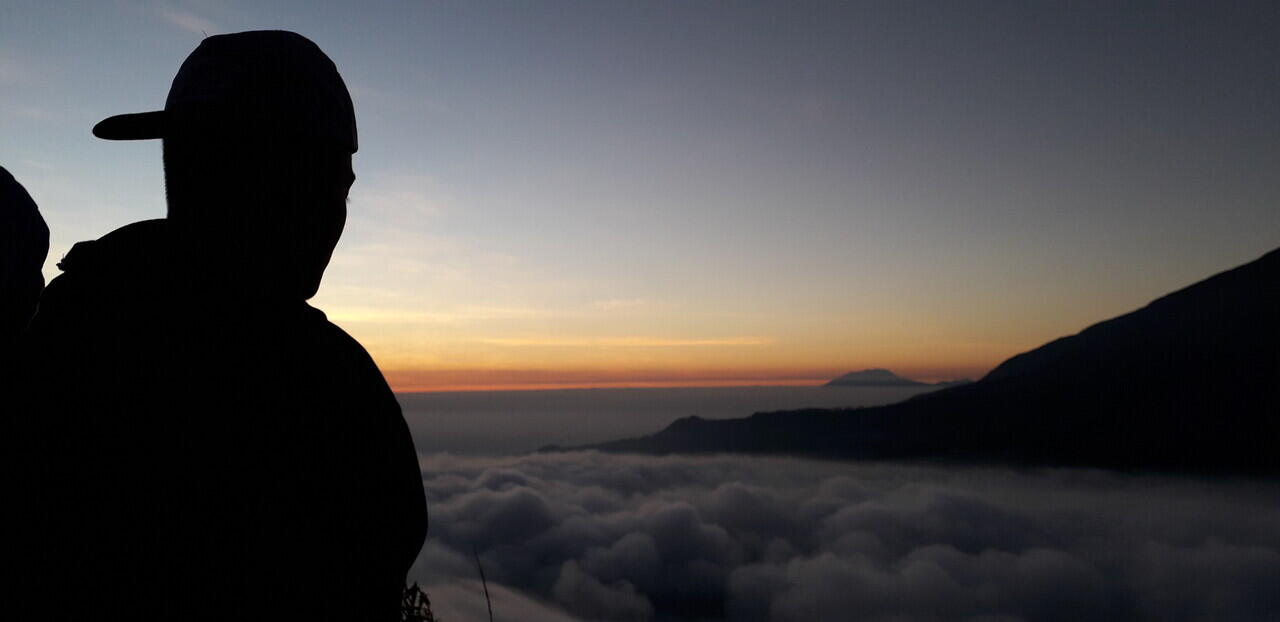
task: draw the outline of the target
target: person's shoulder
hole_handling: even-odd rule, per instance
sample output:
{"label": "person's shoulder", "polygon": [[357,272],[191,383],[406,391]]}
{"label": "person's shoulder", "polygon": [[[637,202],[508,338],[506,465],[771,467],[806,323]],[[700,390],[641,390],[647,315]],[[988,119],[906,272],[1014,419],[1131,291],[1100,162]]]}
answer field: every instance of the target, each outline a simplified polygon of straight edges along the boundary
{"label": "person's shoulder", "polygon": [[366,349],[353,337],[343,329],[329,320],[324,312],[307,304],[303,304],[303,313],[306,320],[312,327],[325,347],[348,362],[376,374],[379,380],[385,385],[381,373],[376,364]]}
{"label": "person's shoulder", "polygon": [[308,323],[321,333],[324,338],[344,348],[359,352],[368,357],[367,352],[359,342],[349,335],[346,331],[329,320],[327,316],[323,311],[305,303],[302,306],[302,313]]}
{"label": "person's shoulder", "polygon": [[328,320],[323,312],[306,304],[304,310],[308,343],[301,345],[293,355],[299,357],[300,368],[310,369],[306,376],[327,385],[315,395],[324,395],[328,402],[322,406],[342,410],[357,409],[368,423],[378,422],[378,426],[393,425],[400,420],[401,410],[393,392],[375,361],[361,344],[344,330]]}
{"label": "person's shoulder", "polygon": [[149,260],[155,261],[156,244],[167,237],[167,220],[155,219],[131,223],[108,233],[97,239],[78,242],[62,257],[57,266],[63,275],[89,271],[106,267],[113,267],[122,263],[137,263]]}
{"label": "person's shoulder", "polygon": [[58,261],[57,267],[61,273],[49,283],[49,288],[56,291],[77,289],[74,285],[99,282],[106,275],[129,274],[140,268],[150,265],[161,259],[157,246],[164,244],[167,236],[165,221],[158,219],[137,222],[127,225],[108,233],[97,239],[78,242]]}
{"label": "person's shoulder", "polygon": [[106,308],[113,308],[119,305],[105,305],[104,301],[128,297],[133,292],[129,286],[139,272],[147,270],[160,259],[157,246],[165,243],[164,220],[147,220],[126,225],[97,239],[78,242],[56,264],[61,273],[51,280],[42,294],[36,317],[45,319],[71,311],[103,313]]}

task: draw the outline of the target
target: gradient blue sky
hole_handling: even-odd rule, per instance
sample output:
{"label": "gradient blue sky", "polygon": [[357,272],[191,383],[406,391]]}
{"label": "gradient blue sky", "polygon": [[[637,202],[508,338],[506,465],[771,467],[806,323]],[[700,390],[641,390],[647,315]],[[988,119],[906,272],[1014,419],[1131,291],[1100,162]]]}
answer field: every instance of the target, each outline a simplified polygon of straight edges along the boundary
{"label": "gradient blue sky", "polygon": [[88,129],[109,114],[160,108],[177,66],[206,34],[281,27],[309,36],[334,59],[353,93],[361,135],[348,227],[316,304],[366,345],[398,388],[799,381],[877,365],[928,378],[981,374],[1004,358],[1280,246],[1280,12],[1273,3],[1132,3],[360,2],[4,2],[0,22],[0,159],[39,201],[53,234],[47,277],[70,244],[165,212],[159,142],[115,143],[94,140]]}

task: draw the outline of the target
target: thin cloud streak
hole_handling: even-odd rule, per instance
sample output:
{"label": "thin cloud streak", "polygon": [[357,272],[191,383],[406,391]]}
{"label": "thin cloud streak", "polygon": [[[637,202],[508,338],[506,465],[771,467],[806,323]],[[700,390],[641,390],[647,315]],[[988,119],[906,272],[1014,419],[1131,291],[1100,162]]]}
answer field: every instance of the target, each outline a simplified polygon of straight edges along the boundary
{"label": "thin cloud streak", "polygon": [[369,307],[340,307],[325,311],[330,320],[339,323],[384,324],[446,324],[482,320],[532,318],[549,316],[550,312],[544,310],[527,308],[471,307],[448,311],[426,311]]}
{"label": "thin cloud streak", "polygon": [[641,298],[631,299],[612,299],[595,301],[589,306],[596,310],[616,313],[621,312],[653,312],[670,310],[674,306],[670,303]]}
{"label": "thin cloud streak", "polygon": [[34,121],[40,121],[52,119],[54,115],[46,109],[33,106],[16,105],[7,108],[20,117]]}
{"label": "thin cloud streak", "polygon": [[447,211],[450,202],[448,190],[434,179],[422,174],[396,172],[376,175],[371,179],[362,179],[352,190],[351,202],[355,211],[365,218],[389,219],[395,222],[415,221],[419,218],[436,216]]}
{"label": "thin cloud streak", "polygon": [[160,11],[160,16],[173,26],[185,31],[206,36],[218,34],[223,31],[221,27],[209,20],[190,12],[168,8]]}
{"label": "thin cloud streak", "polygon": [[828,369],[779,369],[717,368],[713,369],[620,367],[616,365],[574,368],[473,368],[457,367],[455,363],[437,362],[431,366],[417,361],[393,362],[381,366],[389,383],[396,392],[507,390],[530,390],[588,388],[707,387],[742,386],[802,386],[822,384],[841,372]]}
{"label": "thin cloud streak", "polygon": [[673,347],[720,346],[732,347],[745,346],[762,346],[774,343],[773,338],[747,336],[723,338],[693,339],[681,339],[633,336],[623,337],[581,338],[565,337],[539,338],[504,338],[479,340],[483,344],[510,347]]}

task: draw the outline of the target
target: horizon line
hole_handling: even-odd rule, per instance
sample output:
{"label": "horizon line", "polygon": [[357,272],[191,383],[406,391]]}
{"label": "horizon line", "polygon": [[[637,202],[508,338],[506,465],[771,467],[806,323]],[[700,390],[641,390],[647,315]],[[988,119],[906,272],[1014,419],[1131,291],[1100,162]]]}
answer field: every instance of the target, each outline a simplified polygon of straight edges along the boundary
{"label": "horizon line", "polygon": [[455,385],[428,385],[404,388],[392,387],[395,394],[427,393],[551,391],[558,390],[624,389],[633,388],[647,389],[678,388],[785,387],[808,386],[823,386],[832,379],[821,378],[819,379],[775,379],[729,380],[718,379],[679,381],[641,381],[533,383],[481,384]]}

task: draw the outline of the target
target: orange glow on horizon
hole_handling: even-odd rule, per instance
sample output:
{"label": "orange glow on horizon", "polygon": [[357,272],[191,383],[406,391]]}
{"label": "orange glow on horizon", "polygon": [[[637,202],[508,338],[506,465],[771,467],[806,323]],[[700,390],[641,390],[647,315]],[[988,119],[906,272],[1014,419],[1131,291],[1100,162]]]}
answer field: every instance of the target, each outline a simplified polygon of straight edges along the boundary
{"label": "orange glow on horizon", "polygon": [[[401,393],[430,392],[558,390],[565,389],[645,388],[780,386],[817,386],[845,373],[870,366],[852,366],[846,369],[770,370],[696,370],[524,369],[388,369],[383,373],[394,392]],[[897,375],[923,382],[933,382],[963,378],[978,379],[986,372],[981,369],[915,369],[890,367]]]}
{"label": "orange glow on horizon", "polygon": [[593,389],[642,388],[699,388],[722,387],[779,386],[818,386],[826,383],[830,379],[815,379],[795,380],[783,379],[781,380],[701,380],[679,381],[620,381],[588,383],[571,383],[468,385],[434,385],[418,387],[393,387],[394,392],[399,393],[470,392],[487,391],[525,391]]}

